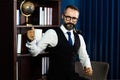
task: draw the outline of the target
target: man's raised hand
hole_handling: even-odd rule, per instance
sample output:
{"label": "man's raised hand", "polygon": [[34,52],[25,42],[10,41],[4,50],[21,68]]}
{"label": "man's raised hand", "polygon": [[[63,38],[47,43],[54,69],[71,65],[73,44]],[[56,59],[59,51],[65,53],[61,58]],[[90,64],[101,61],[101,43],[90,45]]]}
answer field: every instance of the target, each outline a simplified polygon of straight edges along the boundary
{"label": "man's raised hand", "polygon": [[31,29],[27,31],[27,37],[29,41],[33,41],[35,36],[34,35],[34,30],[35,32],[34,27],[31,28]]}

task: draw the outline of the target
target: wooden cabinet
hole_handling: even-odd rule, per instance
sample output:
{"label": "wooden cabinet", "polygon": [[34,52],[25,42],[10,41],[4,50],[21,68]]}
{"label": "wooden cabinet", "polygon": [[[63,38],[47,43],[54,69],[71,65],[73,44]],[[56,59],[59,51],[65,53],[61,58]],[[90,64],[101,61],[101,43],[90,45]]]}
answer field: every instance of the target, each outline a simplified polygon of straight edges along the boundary
{"label": "wooden cabinet", "polygon": [[[27,30],[31,29],[31,25],[26,26],[26,17],[22,15],[21,11],[20,10],[21,2],[22,4],[23,0],[14,0],[14,9],[13,7],[14,11],[14,55],[13,53],[14,57],[14,80],[37,80],[41,78],[42,77],[41,72],[41,57],[45,55],[42,55],[42,54],[36,57],[35,58],[30,55],[32,54],[30,54],[25,46],[26,40],[27,42],[27,38],[26,34]],[[44,33],[47,29],[52,28],[59,27],[60,23],[60,2],[62,1],[58,0],[25,0],[25,2],[30,1],[33,3],[34,3],[35,9],[33,13],[28,17],[28,21],[30,25],[31,23],[33,27],[38,29],[42,29]],[[22,35],[21,36],[21,41],[20,45],[21,43],[21,48],[18,54],[17,50],[19,49],[17,49],[18,43],[18,34]],[[44,23],[39,22],[44,20],[40,20],[40,15],[44,15],[42,16],[45,21]],[[46,10],[46,11],[46,12],[42,14],[41,12],[40,14],[40,9],[41,7],[44,12]],[[50,10],[51,9],[52,9],[51,11],[53,12],[49,12]],[[47,16],[50,15],[49,17]],[[47,11],[46,8],[47,9],[48,9]],[[49,22],[50,21],[52,22]]]}

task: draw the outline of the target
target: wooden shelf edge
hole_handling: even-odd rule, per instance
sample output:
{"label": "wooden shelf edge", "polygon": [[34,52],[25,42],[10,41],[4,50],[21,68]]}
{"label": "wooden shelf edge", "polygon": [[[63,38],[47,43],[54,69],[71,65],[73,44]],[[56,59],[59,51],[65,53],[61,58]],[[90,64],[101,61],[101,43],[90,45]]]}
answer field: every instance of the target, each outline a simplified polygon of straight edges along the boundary
{"label": "wooden shelf edge", "polygon": [[30,28],[31,27],[41,27],[45,28],[46,26],[46,28],[55,27],[59,27],[61,25],[34,25],[30,26],[22,25],[18,25],[15,27],[20,28],[24,27],[22,28],[26,27]]}
{"label": "wooden shelf edge", "polygon": [[[23,54],[18,53],[17,56],[20,57],[28,57],[32,56],[31,53]],[[50,52],[46,52],[44,51],[39,54],[40,55],[45,55],[49,53]]]}

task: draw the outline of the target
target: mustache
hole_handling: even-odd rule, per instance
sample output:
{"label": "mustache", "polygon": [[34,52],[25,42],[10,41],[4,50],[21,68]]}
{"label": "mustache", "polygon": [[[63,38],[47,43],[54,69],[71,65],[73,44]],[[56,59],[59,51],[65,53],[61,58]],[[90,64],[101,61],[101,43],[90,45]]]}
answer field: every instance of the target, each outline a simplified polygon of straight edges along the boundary
{"label": "mustache", "polygon": [[68,30],[72,30],[75,26],[75,24],[71,23],[64,23],[65,28]]}
{"label": "mustache", "polygon": [[75,25],[72,23],[65,23],[68,25]]}

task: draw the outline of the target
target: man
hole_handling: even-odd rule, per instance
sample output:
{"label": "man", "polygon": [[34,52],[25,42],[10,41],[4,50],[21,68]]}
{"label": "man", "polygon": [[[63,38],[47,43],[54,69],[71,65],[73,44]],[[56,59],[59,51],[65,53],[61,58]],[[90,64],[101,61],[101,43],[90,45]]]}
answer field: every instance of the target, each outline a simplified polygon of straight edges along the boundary
{"label": "man", "polygon": [[[33,56],[37,56],[39,54],[44,50],[47,48],[48,48],[50,56],[50,61],[48,73],[47,78],[47,80],[84,80],[80,77],[76,76],[75,69],[75,60],[77,53],[79,56],[80,62],[82,63],[85,74],[91,76],[93,71],[92,70],[92,69],[89,56],[88,55],[86,49],[86,45],[82,36],[82,35],[76,33],[75,29],[74,31],[79,15],[79,11],[76,7],[72,5],[68,5],[65,9],[63,14],[62,15],[63,23],[60,27],[53,29],[51,29],[47,30],[41,40],[38,43],[34,38],[34,29],[28,31],[27,34],[29,40],[30,41],[26,43],[26,46]],[[68,36],[67,35],[71,33],[72,34]],[[68,40],[69,40],[71,44],[69,44]],[[69,31],[70,33],[68,33]]]}

